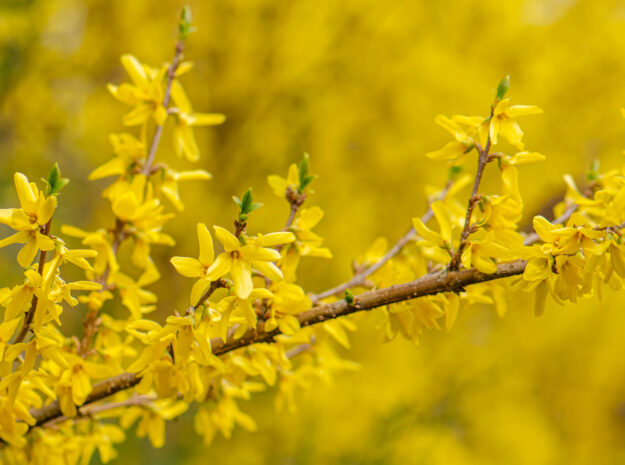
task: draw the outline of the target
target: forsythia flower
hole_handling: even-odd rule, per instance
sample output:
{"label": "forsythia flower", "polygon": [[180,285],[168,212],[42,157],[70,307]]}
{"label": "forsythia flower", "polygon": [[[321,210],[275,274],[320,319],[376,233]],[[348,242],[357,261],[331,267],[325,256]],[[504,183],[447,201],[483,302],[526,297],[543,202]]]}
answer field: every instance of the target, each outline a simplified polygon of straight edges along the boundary
{"label": "forsythia flower", "polygon": [[[280,254],[277,250],[266,248],[273,246],[289,243],[295,241],[295,236],[291,232],[274,233],[247,239],[248,243],[244,245],[240,239],[222,227],[214,226],[216,238],[221,242],[225,249],[206,270],[203,276],[206,290],[210,282],[220,278],[230,272],[233,282],[233,290],[236,295],[243,299],[247,298],[253,290],[252,273],[252,266],[268,278],[274,281],[281,280],[283,276],[281,271],[272,262],[280,260]],[[195,262],[178,258],[177,263],[184,273],[193,274],[195,278],[200,270],[199,265],[204,265],[201,261]],[[202,234],[208,251],[209,244],[211,253],[204,251],[204,258],[212,258],[212,241],[208,242],[210,235]],[[199,297],[204,292],[197,289],[194,297]]]}
{"label": "forsythia flower", "polygon": [[134,106],[134,109],[123,117],[124,125],[131,126],[143,124],[152,116],[158,125],[163,124],[167,116],[167,111],[163,105],[164,90],[164,77],[167,70],[166,66],[161,67],[158,71],[140,63],[133,55],[126,54],[121,57],[122,65],[130,77],[132,84],[124,83],[118,86],[109,83],[108,88],[112,95],[123,103]]}
{"label": "forsythia flower", "polygon": [[534,115],[543,113],[542,109],[533,105],[510,105],[510,99],[503,99],[497,103],[493,111],[493,116],[490,122],[489,133],[492,143],[496,145],[499,133],[512,145],[521,150],[524,148],[522,143],[523,133],[515,118],[521,116]]}
{"label": "forsythia flower", "polygon": [[29,182],[25,175],[17,172],[14,177],[14,181],[21,208],[5,209],[0,209],[0,223],[8,225],[18,232],[0,241],[0,248],[15,243],[25,244],[18,254],[17,261],[23,268],[30,266],[38,250],[48,251],[53,249],[55,245],[53,240],[43,233],[45,226],[50,220],[57,205],[57,201],[55,196],[46,197],[34,184]]}
{"label": "forsythia flower", "polygon": [[211,113],[193,113],[191,105],[182,87],[177,80],[173,82],[171,91],[172,99],[177,109],[174,113],[177,125],[174,128],[173,137],[175,152],[180,156],[184,155],[189,161],[197,161],[199,157],[199,150],[196,143],[192,128],[194,126],[212,126],[222,124],[226,119],[223,114]]}

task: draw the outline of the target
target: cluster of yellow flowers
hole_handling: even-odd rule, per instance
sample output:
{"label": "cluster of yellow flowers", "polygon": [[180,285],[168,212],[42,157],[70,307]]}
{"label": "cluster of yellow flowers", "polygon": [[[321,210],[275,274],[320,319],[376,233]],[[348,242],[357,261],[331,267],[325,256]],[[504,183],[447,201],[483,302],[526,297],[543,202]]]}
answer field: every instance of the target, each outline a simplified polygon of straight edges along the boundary
{"label": "cluster of yellow flowers", "polygon": [[[120,59],[132,82],[108,86],[113,97],[133,108],[122,119],[125,126],[139,126],[139,136],[126,133],[110,135],[114,158],[92,171],[90,179],[116,177],[102,194],[111,204],[112,226],[88,232],[65,224],[59,232],[79,239],[85,248],[70,250],[51,226],[58,195],[67,182],[55,165],[42,191],[19,172],[14,178],[20,208],[0,209],[0,222],[16,231],[0,242],[0,247],[24,243],[16,258],[26,277],[20,285],[0,289],[0,304],[4,309],[0,331],[0,438],[4,443],[0,460],[4,463],[88,463],[97,449],[103,463],[117,456],[113,445],[124,440],[126,430],[137,423],[137,435],[147,436],[156,448],[164,444],[165,422],[184,413],[192,402],[197,403],[194,427],[208,444],[218,432],[229,438],[235,425],[254,431],[255,422],[238,404],[268,386],[278,386],[277,406],[294,410],[297,389],[309,387],[314,380],[328,381],[334,372],[356,367],[336,353],[337,344],[349,349],[348,331],[356,330],[354,318],[335,318],[360,310],[363,291],[372,301],[394,285],[432,278],[446,279],[467,270],[487,281],[467,287],[450,285],[415,300],[412,295],[365,307],[376,308],[373,320],[389,340],[399,333],[416,343],[425,328],[451,328],[461,308],[477,303],[493,304],[500,315],[506,314],[506,294],[512,286],[536,294],[536,313],[541,313],[548,293],[558,302],[598,294],[604,282],[616,290],[623,287],[625,260],[621,231],[625,221],[625,170],[591,174],[589,186],[581,192],[569,178],[566,198],[555,208],[556,220],[534,217],[535,236],[522,233],[519,226],[524,207],[518,184],[518,166],[545,159],[540,153],[525,151],[518,117],[542,113],[536,106],[512,105],[507,95],[510,79],[501,80],[488,116],[439,116],[435,119],[455,140],[426,156],[451,163],[449,184],[442,190],[430,189],[430,213],[415,220],[406,240],[391,249],[383,238],[377,241],[354,268],[363,279],[320,297],[307,294],[296,282],[300,257],[332,258],[321,237],[312,231],[324,215],[319,206],[303,207],[310,194],[309,155],[289,167],[286,179],[276,175],[267,177],[274,194],[285,199],[291,212],[282,231],[248,234],[249,215],[262,205],[253,201],[251,189],[234,199],[238,209],[233,230],[197,224],[198,257],[173,257],[170,264],[189,281],[189,306],[180,312],[173,310],[163,323],[145,317],[157,307],[157,295],[147,288],[159,280],[160,272],[151,256],[152,246],[175,244],[163,228],[176,215],[161,203],[164,197],[179,211],[185,208],[178,189],[181,181],[211,179],[205,170],[178,171],[155,160],[164,126],[173,123],[173,151],[193,162],[200,158],[192,127],[217,125],[225,121],[224,115],[194,112],[179,79],[193,64],[181,61],[184,42],[190,31],[190,17],[185,9],[180,26],[180,39],[173,62],[155,69],[126,54]],[[65,336],[61,331],[64,303],[85,311],[83,338]],[[458,199],[473,179],[457,169],[472,153],[477,153],[477,172],[467,207]],[[487,166],[497,165],[502,191],[485,195],[478,190]],[[85,280],[66,282],[60,273],[66,261],[85,270]],[[121,243],[130,242],[130,265],[124,270],[117,257]],[[501,265],[522,264],[518,273],[499,274]],[[126,309],[123,314],[107,309],[117,298]],[[497,279],[517,274],[514,280]],[[74,298],[71,291],[86,291]]]}

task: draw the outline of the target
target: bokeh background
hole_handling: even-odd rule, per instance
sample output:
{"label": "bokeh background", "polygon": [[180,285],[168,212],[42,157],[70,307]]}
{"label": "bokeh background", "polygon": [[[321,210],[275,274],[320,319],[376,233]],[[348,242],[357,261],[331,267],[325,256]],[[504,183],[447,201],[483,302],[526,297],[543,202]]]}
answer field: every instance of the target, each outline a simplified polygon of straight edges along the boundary
{"label": "bokeh background", "polygon": [[[349,277],[351,261],[381,235],[394,242],[425,207],[424,186],[444,184],[447,170],[422,155],[441,146],[450,138],[432,122],[438,113],[486,114],[498,80],[510,73],[513,102],[541,106],[546,114],[522,121],[528,149],[545,153],[548,161],[522,168],[521,181],[528,218],[563,192],[562,174],[570,173],[581,182],[593,160],[599,158],[603,169],[620,168],[625,146],[625,122],[618,112],[625,102],[625,0],[535,0],[341,0],[189,0],[198,30],[189,40],[187,55],[197,66],[183,81],[196,110],[226,113],[228,120],[223,126],[195,131],[203,155],[198,165],[214,174],[212,182],[185,185],[183,195],[188,207],[167,230],[178,240],[177,255],[195,255],[195,223],[231,224],[235,209],[230,197],[251,186],[266,207],[254,213],[252,232],[280,228],[288,216],[287,206],[271,194],[265,176],[281,174],[306,151],[311,154],[313,172],[319,173],[311,200],[327,213],[318,229],[334,253],[334,260],[304,259],[299,280],[308,291],[320,291]],[[301,395],[297,414],[276,413],[271,390],[240,406],[257,418],[259,432],[237,431],[232,439],[217,438],[209,448],[193,433],[190,414],[168,425],[166,446],[158,451],[130,434],[115,463],[122,464],[501,464],[625,464],[625,294],[607,294],[603,300],[562,307],[550,303],[543,318],[532,317],[531,299],[517,298],[504,319],[489,308],[476,307],[460,315],[451,333],[427,332],[418,348],[399,340],[384,345],[365,316],[346,356],[362,364],[359,371],[338,376],[333,385],[320,385]],[[128,52],[153,65],[171,59],[181,0],[0,0],[0,206],[15,206],[12,173],[18,169],[34,180],[44,176],[56,160],[71,182],[62,195],[58,221],[92,229],[110,226],[112,219],[100,192],[107,182],[86,182],[87,173],[112,156],[107,134],[123,130],[120,119],[126,108],[109,96],[104,84],[126,80],[118,56]],[[157,288],[163,312],[184,305],[189,285],[166,265],[173,251],[162,247],[155,252],[165,273]],[[14,249],[0,254],[0,278],[9,285],[21,279],[12,266]],[[77,306],[67,325],[78,330],[85,309]],[[169,143],[162,144],[158,157],[173,160]],[[496,189],[496,178],[486,177],[485,189]]]}

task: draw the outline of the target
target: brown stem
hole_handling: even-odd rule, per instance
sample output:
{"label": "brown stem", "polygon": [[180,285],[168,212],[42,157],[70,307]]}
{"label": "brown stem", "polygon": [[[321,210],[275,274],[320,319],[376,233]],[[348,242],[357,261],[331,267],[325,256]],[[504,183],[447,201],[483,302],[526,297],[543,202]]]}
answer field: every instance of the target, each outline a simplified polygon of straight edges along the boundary
{"label": "brown stem", "polygon": [[[165,93],[163,101],[163,106],[168,109],[171,93],[171,89],[177,68],[178,68],[184,47],[184,40],[179,40],[176,45],[174,58],[172,64],[169,66],[167,75],[168,79]],[[153,163],[163,130],[163,125],[161,124],[156,126],[156,127],[152,141],[145,164],[143,168],[143,172],[146,176],[150,174],[152,165]]]}
{"label": "brown stem", "polygon": [[[23,324],[13,343],[16,344],[22,341],[26,336],[33,319],[38,303],[38,298],[34,293],[33,295],[30,307],[25,316]],[[38,266],[38,274],[43,275],[47,252],[41,249]],[[50,219],[43,228],[42,234],[49,236],[52,218]]]}
{"label": "brown stem", "polygon": [[[401,237],[387,253],[376,262],[365,269],[357,273],[349,280],[339,285],[318,294],[314,294],[309,297],[314,303],[331,296],[341,294],[346,290],[350,288],[364,285],[367,278],[378,270],[393,257],[402,250],[404,246],[410,242],[415,237],[418,232],[412,226],[405,235]],[[443,200],[452,186],[452,182],[448,181],[445,187],[437,197],[436,200]],[[431,207],[431,202],[426,213],[420,218],[426,224],[433,216],[433,211]]]}
{"label": "brown stem", "polygon": [[[78,409],[77,417],[88,419],[94,415],[105,411],[132,406],[144,406],[158,399],[157,397],[144,395],[135,395],[123,401],[85,406]],[[70,418],[65,416],[61,416],[51,420],[41,426],[49,427],[66,420]]]}
{"label": "brown stem", "polygon": [[487,141],[486,146],[482,149],[479,143],[476,143],[475,146],[479,154],[477,170],[471,195],[468,203],[464,226],[461,235],[459,245],[450,262],[449,268],[452,272],[458,270],[462,253],[467,244],[467,238],[472,233],[471,224],[471,220],[474,209],[480,198],[478,192],[482,177],[486,166],[488,162],[488,157],[491,144],[490,136]]}
{"label": "brown stem", "polygon": [[[414,281],[376,290],[366,292],[355,297],[353,303],[349,304],[344,300],[326,304],[319,304],[307,311],[296,315],[302,327],[316,324],[353,313],[443,292],[459,292],[469,285],[522,274],[526,265],[524,259],[497,264],[497,272],[490,274],[481,273],[475,269],[465,269],[457,271],[444,270],[428,274]],[[263,331],[261,322],[258,329],[251,329],[235,340],[230,335],[225,342],[220,339],[210,340],[214,355],[219,355],[260,342],[272,342],[280,333],[278,328],[269,332]],[[131,373],[123,373],[95,384],[92,391],[83,405],[88,405],[103,399],[109,396],[137,385],[141,379],[139,375]],[[46,406],[31,412],[36,421],[33,427],[40,426],[62,415],[58,401],[56,400]]]}
{"label": "brown stem", "polygon": [[205,293],[201,296],[198,302],[194,305],[189,307],[185,313],[190,314],[197,310],[218,288],[224,288],[228,285],[224,279],[219,279],[211,282],[209,287]]}

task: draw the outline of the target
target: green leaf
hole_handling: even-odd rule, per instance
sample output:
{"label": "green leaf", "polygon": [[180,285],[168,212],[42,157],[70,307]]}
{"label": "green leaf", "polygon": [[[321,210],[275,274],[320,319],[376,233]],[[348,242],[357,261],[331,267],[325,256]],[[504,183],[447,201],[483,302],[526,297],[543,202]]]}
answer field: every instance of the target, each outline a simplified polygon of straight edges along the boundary
{"label": "green leaf", "polygon": [[308,174],[309,172],[309,159],[310,157],[308,153],[304,153],[303,159],[301,161],[299,165],[299,188],[298,190],[301,194],[307,186],[315,179],[317,178],[317,176]]}
{"label": "green leaf", "polygon": [[457,175],[461,173],[463,168],[461,165],[450,166],[448,173],[448,177],[451,181],[455,179]]}
{"label": "green leaf", "polygon": [[253,203],[250,207],[248,211],[248,213],[253,211],[263,206],[265,204],[261,203],[260,203],[256,202],[258,203]]}
{"label": "green leaf", "polygon": [[178,26],[179,30],[179,37],[181,41],[187,39],[190,34],[197,29],[191,26],[192,19],[191,10],[188,5],[182,8],[180,19]]}
{"label": "green leaf", "polygon": [[46,196],[56,195],[69,183],[69,179],[61,177],[61,173],[59,168],[58,163],[55,163],[48,175],[48,179],[44,181],[46,185]]}
{"label": "green leaf", "polygon": [[245,214],[250,212],[249,208],[250,208],[253,202],[252,193],[252,188],[250,187],[243,195],[241,199],[241,212]]}
{"label": "green leaf", "polygon": [[239,206],[239,221],[243,221],[247,220],[248,214],[264,205],[261,203],[257,203],[253,202],[252,190],[251,186],[243,195],[240,200],[238,197],[234,196],[233,197],[234,202]]}
{"label": "green leaf", "polygon": [[350,305],[354,302],[354,296],[353,292],[349,289],[347,289],[344,294],[344,298],[347,304]]}
{"label": "green leaf", "polygon": [[510,76],[508,75],[502,79],[499,83],[497,88],[496,95],[497,100],[502,100],[505,95],[509,89],[510,85]]}
{"label": "green leaf", "polygon": [[596,181],[599,177],[599,160],[595,159],[592,163],[589,171],[586,176],[588,182]]}

